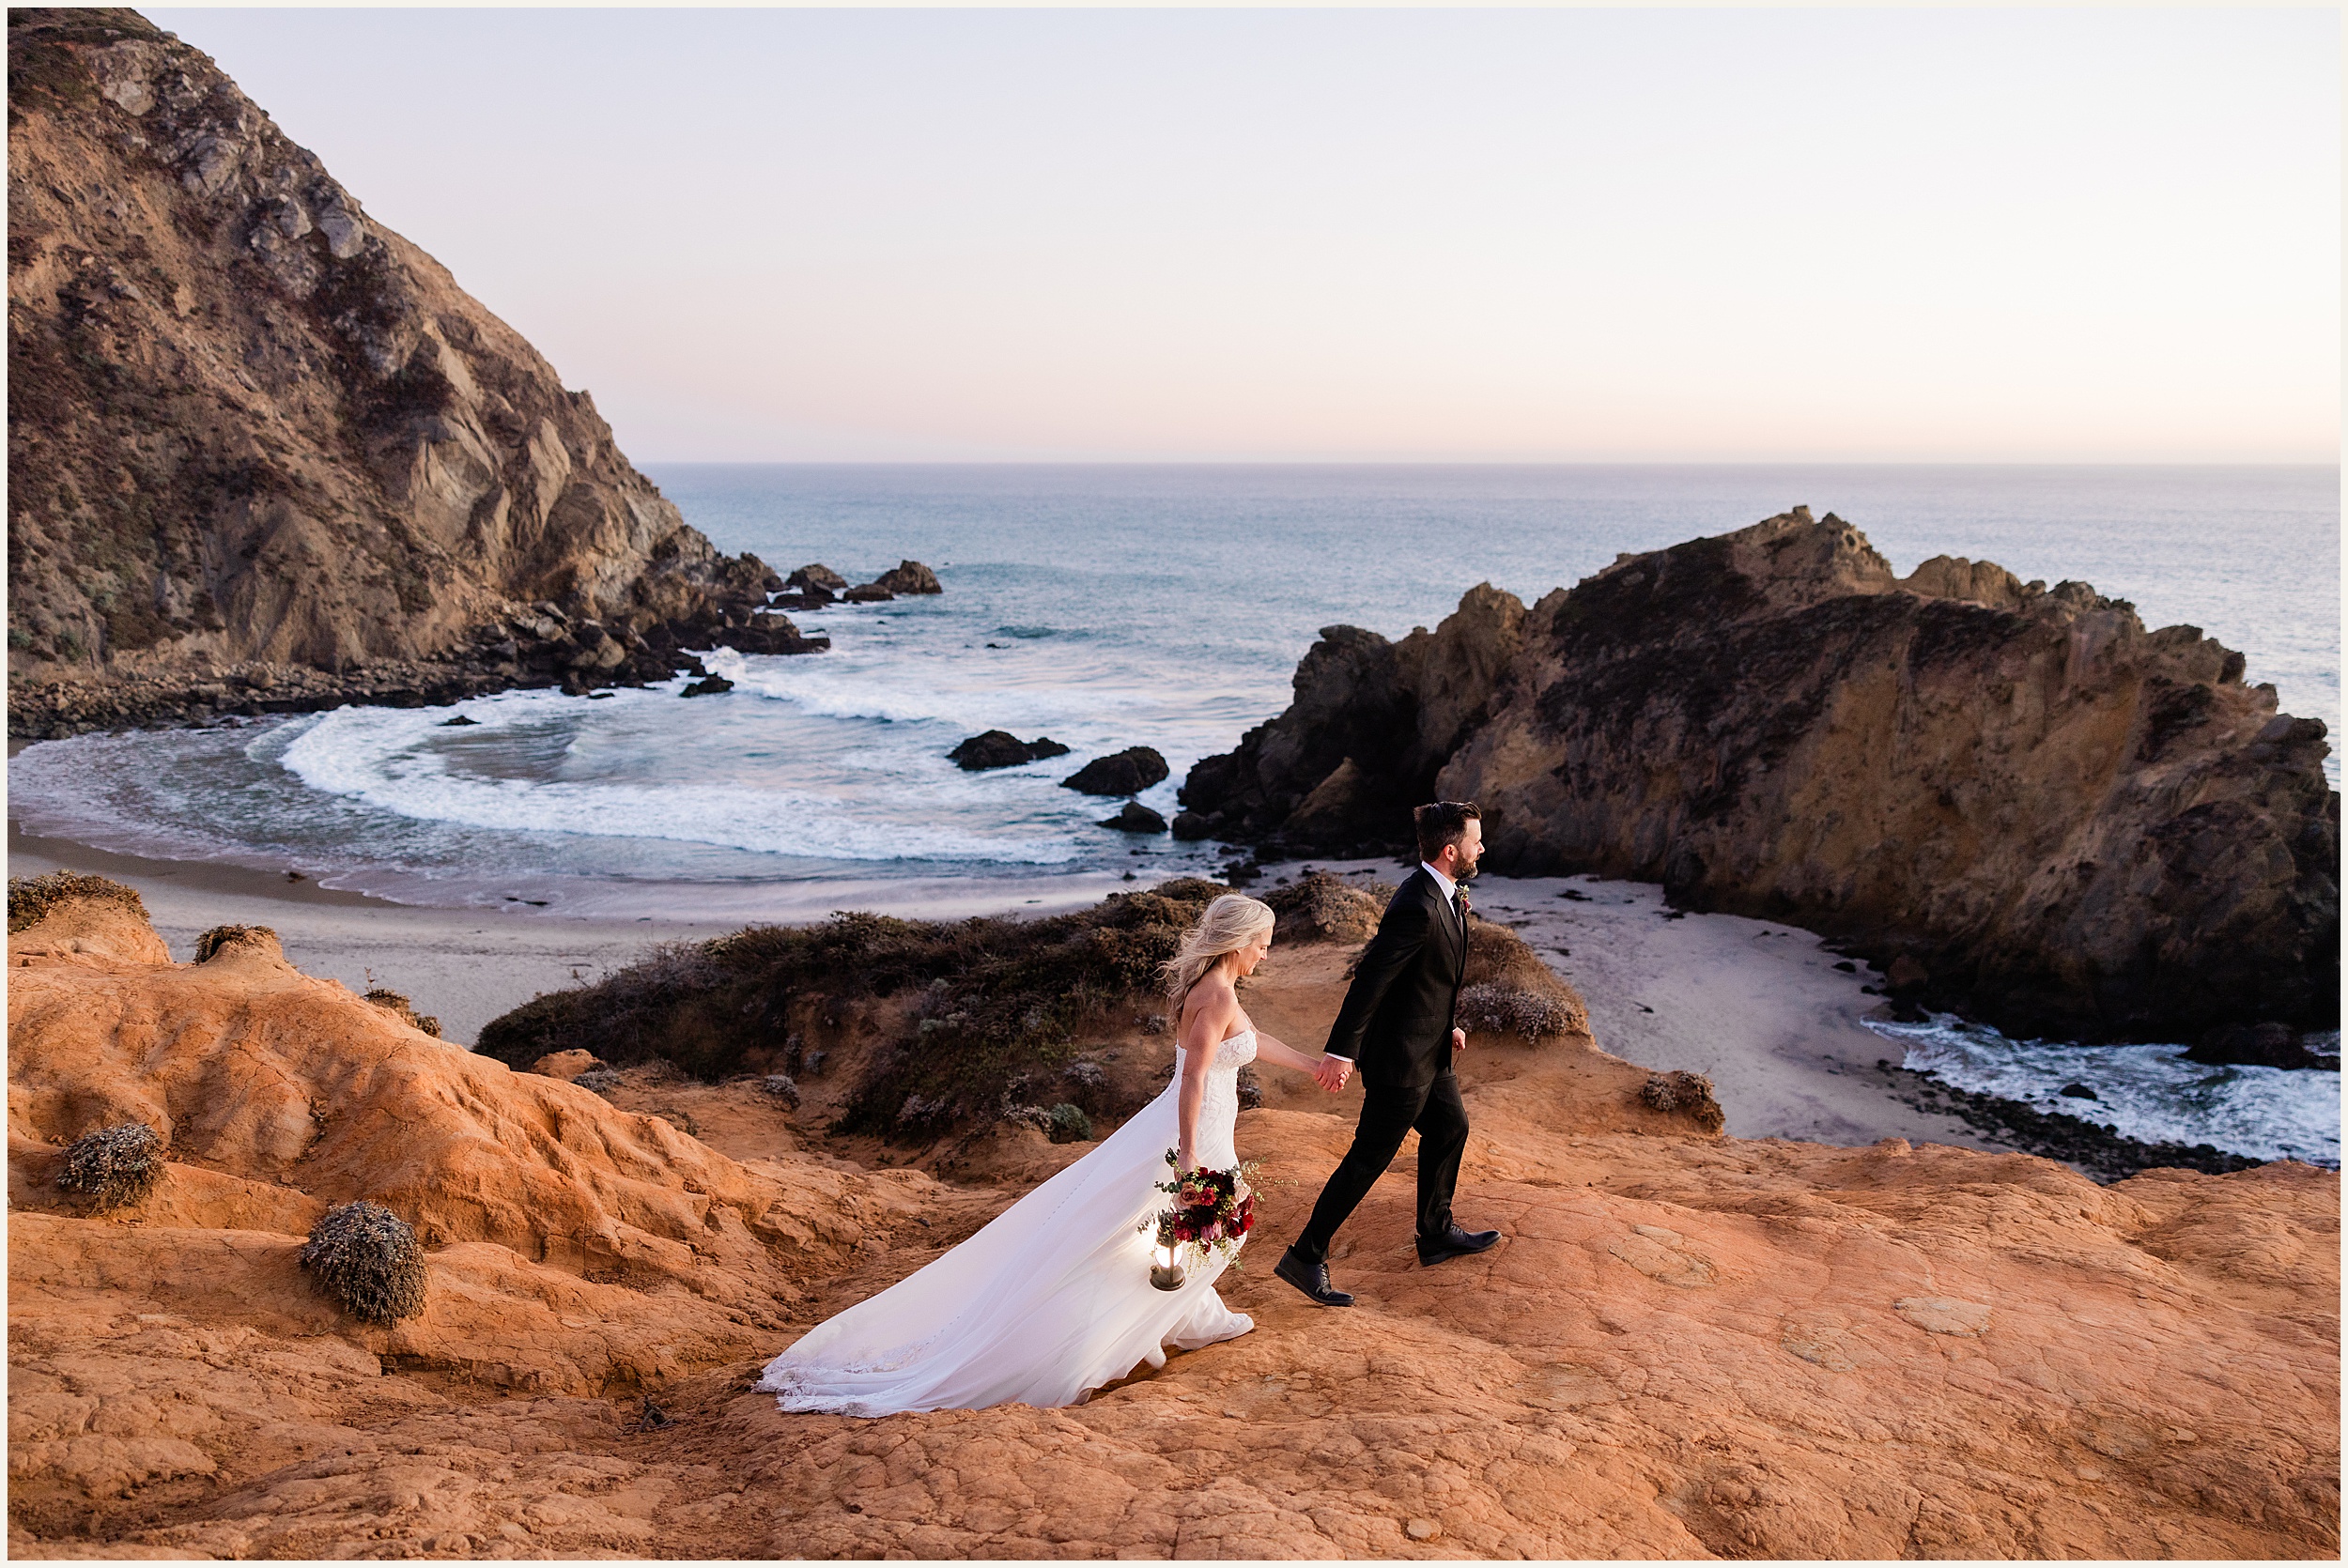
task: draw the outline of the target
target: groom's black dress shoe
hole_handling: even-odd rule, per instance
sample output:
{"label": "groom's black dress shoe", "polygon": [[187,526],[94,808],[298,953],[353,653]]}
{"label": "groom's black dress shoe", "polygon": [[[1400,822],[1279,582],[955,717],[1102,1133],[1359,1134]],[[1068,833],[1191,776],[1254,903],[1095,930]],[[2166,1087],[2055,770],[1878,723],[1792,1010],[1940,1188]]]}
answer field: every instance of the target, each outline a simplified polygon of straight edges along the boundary
{"label": "groom's black dress shoe", "polygon": [[1447,1227],[1445,1231],[1434,1237],[1420,1236],[1417,1239],[1417,1254],[1422,1267],[1431,1266],[1450,1258],[1480,1253],[1493,1246],[1501,1237],[1501,1232],[1494,1230],[1468,1233],[1455,1223]]}
{"label": "groom's black dress shoe", "polygon": [[1307,1263],[1290,1247],[1285,1251],[1274,1270],[1277,1277],[1289,1283],[1321,1305],[1336,1307],[1350,1307],[1355,1299],[1350,1294],[1335,1289],[1330,1281],[1326,1263]]}

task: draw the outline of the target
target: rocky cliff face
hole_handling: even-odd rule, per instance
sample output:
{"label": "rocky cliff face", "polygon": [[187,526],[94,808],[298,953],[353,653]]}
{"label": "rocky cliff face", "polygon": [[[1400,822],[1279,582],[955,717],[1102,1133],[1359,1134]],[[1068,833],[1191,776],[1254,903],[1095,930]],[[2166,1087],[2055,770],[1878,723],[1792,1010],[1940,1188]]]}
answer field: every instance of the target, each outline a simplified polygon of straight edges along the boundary
{"label": "rocky cliff face", "polygon": [[1407,838],[1407,805],[1437,795],[1480,801],[1494,871],[1599,873],[1663,883],[1681,904],[1799,922],[1885,961],[1909,994],[2026,1031],[2176,1039],[2217,1023],[2264,1018],[2315,1027],[2338,1022],[2338,798],[2322,775],[2325,726],[2278,714],[2273,687],[2243,685],[2244,659],[2186,625],[2147,632],[2132,607],[2077,583],[2024,585],[1995,564],[1939,558],[1902,579],[1850,525],[1800,509],[1738,532],[1630,558],[1526,609],[1484,586],[1438,629],[1393,644],[1366,631],[1331,627],[1299,667],[1292,708],[1191,773],[1182,798],[1220,836],[1323,852],[1393,846]]}
{"label": "rocky cliff face", "polygon": [[421,251],[379,223],[202,54],[126,10],[35,9],[9,15],[9,649],[14,707],[37,730],[71,697],[33,695],[56,683],[203,684],[234,669],[344,674],[390,664],[451,666],[416,681],[480,680],[529,679],[528,661],[502,653],[517,615],[594,623],[621,642],[689,617],[743,622],[781,582],[753,557],[723,558],[621,454],[587,392],[565,390],[552,367]]}

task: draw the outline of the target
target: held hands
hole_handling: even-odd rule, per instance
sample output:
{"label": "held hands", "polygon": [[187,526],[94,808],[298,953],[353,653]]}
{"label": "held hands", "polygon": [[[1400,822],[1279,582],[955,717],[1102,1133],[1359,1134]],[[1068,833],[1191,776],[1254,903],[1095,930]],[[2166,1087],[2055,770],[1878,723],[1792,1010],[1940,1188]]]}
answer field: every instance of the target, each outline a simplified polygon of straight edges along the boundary
{"label": "held hands", "polygon": [[1349,1079],[1353,1064],[1347,1058],[1324,1053],[1313,1069],[1313,1076],[1324,1089],[1334,1093],[1343,1088]]}

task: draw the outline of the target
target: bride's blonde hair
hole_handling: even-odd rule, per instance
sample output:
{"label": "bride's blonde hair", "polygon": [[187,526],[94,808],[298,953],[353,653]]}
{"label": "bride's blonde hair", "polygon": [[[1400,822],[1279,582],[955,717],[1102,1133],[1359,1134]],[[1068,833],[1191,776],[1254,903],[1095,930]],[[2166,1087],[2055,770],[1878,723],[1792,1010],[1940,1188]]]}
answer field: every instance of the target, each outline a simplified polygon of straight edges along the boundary
{"label": "bride's blonde hair", "polygon": [[1239,894],[1226,894],[1215,899],[1182,938],[1176,956],[1162,965],[1160,971],[1172,1019],[1179,1028],[1181,1010],[1189,991],[1227,955],[1244,948],[1276,923],[1274,911],[1262,901]]}

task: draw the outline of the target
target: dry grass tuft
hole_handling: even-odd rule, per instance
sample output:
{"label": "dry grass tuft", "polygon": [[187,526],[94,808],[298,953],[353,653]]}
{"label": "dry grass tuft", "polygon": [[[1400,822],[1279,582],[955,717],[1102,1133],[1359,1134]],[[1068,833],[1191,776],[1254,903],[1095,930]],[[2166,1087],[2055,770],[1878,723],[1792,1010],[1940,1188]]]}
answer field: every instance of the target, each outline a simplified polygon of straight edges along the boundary
{"label": "dry grass tuft", "polygon": [[1651,1073],[1640,1090],[1640,1099],[1653,1110],[1688,1116],[1705,1132],[1717,1133],[1724,1127],[1724,1114],[1715,1099],[1712,1083],[1706,1075],[1683,1071]]}
{"label": "dry grass tuft", "polygon": [[198,936],[194,948],[194,962],[205,963],[229,946],[241,942],[265,940],[271,944],[277,943],[277,934],[272,928],[255,926],[224,925],[209,930]]}
{"label": "dry grass tuft", "polygon": [[29,878],[10,878],[8,882],[8,930],[11,935],[38,924],[61,904],[78,900],[103,900],[122,904],[145,921],[149,918],[139,895],[131,888],[100,876],[59,870]]}
{"label": "dry grass tuft", "polygon": [[102,1213],[139,1204],[151,1192],[161,1176],[162,1142],[151,1129],[140,1123],[127,1123],[90,1132],[70,1145],[56,1180],[61,1189],[89,1196],[94,1212]]}
{"label": "dry grass tuft", "polygon": [[332,1208],[316,1223],[299,1259],[352,1314],[363,1321],[386,1326],[421,1314],[425,1306],[427,1281],[423,1253],[411,1228],[389,1208],[364,1199]]}

